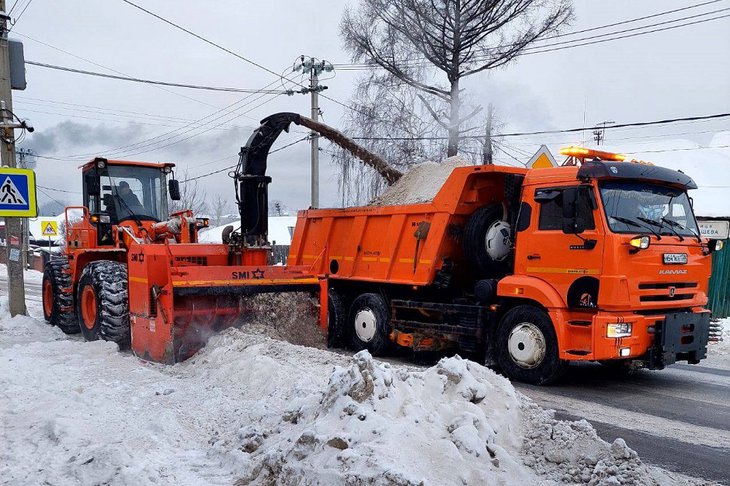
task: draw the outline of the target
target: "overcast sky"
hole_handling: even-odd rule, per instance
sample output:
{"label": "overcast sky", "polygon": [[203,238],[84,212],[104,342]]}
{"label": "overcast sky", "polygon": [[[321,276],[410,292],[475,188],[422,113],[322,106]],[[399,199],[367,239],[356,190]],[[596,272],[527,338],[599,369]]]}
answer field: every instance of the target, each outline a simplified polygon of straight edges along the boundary
{"label": "overcast sky", "polygon": [[[95,155],[141,160],[174,162],[191,177],[236,164],[238,152],[260,119],[279,110],[309,114],[309,97],[301,95],[272,97],[166,88],[91,77],[27,66],[28,90],[14,92],[14,111],[22,118],[30,118],[37,131],[18,145],[33,148],[40,154],[65,160],[39,158],[37,169],[39,185],[70,191],[80,191],[79,162]],[[472,103],[494,103],[506,131],[553,129],[592,125],[603,121],[630,122],[730,112],[730,17],[715,21],[621,40],[522,57],[505,68],[472,78],[465,86]],[[207,44],[153,18],[119,0],[33,0],[10,34],[24,42],[26,60],[105,72],[113,70],[135,77],[181,83],[258,89],[276,81],[270,88],[281,88],[276,76]],[[267,2],[224,0],[197,2],[181,0],[138,0],[141,5],[278,73],[288,69],[302,53],[338,63],[350,62],[339,35],[339,21],[347,2],[324,0],[271,0]],[[309,205],[309,148],[304,141],[270,156],[271,196],[295,210]],[[575,1],[575,21],[566,31],[581,30],[699,3],[695,1],[655,0],[616,0],[609,2]],[[607,140],[625,145],[680,137],[707,144],[714,132],[730,129],[730,121],[726,120],[669,126],[658,128],[609,131]],[[340,71],[325,83],[327,96],[347,104],[360,71]],[[581,134],[510,139],[515,154],[533,152],[542,144],[581,142]],[[325,152],[322,156],[321,204],[337,205],[336,173]],[[730,7],[730,0],[723,0],[701,8],[596,32],[604,33]],[[201,179],[201,187],[210,194],[234,195],[231,180],[223,173]],[[339,127],[344,108],[321,98],[324,122]],[[294,127],[294,132],[280,138],[274,149],[303,137],[302,128]],[[64,202],[80,203],[80,195],[45,191]],[[234,103],[233,110],[219,111]],[[48,198],[40,192],[41,203]]]}

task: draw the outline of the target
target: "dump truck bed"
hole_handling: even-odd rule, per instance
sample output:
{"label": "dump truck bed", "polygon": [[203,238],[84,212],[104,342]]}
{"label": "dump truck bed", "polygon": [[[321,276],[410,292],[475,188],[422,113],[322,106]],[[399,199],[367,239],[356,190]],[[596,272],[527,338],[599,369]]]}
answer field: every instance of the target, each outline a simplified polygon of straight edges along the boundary
{"label": "dump truck bed", "polygon": [[346,279],[423,286],[432,284],[446,261],[460,263],[463,259],[461,244],[461,232],[468,217],[479,207],[505,201],[505,179],[508,174],[524,175],[525,169],[491,166],[456,167],[431,202],[420,204],[385,206],[369,206],[340,209],[307,210],[299,212],[288,261],[288,265],[312,265],[315,273],[328,274],[331,279]]}

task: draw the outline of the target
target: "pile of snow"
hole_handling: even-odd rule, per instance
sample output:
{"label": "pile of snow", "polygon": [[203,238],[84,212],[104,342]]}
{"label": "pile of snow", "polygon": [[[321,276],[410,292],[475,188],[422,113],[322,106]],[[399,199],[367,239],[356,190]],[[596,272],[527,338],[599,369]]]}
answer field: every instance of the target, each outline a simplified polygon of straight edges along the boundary
{"label": "pile of snow", "polygon": [[[268,239],[272,244],[290,246],[293,232],[297,220],[297,216],[272,216],[268,218]],[[221,243],[223,230],[231,224],[235,230],[240,230],[240,221],[239,221],[199,231],[199,241],[210,243]]]}
{"label": "pile of snow", "polygon": [[372,200],[369,205],[374,206],[385,206],[427,203],[432,201],[450,175],[454,168],[473,165],[467,159],[457,156],[445,159],[442,163],[426,162],[413,167],[383,193]]}
{"label": "pile of snow", "polygon": [[185,363],[169,366],[146,363],[106,342],[84,343],[30,317],[9,318],[4,307],[0,311],[0,475],[7,484],[341,484],[382,485],[547,484],[672,484],[672,480],[655,469],[648,469],[620,438],[611,445],[599,439],[588,422],[560,422],[516,391],[507,380],[480,365],[454,356],[426,369],[381,363],[364,351],[351,357],[280,341],[234,329],[213,337],[206,348]]}

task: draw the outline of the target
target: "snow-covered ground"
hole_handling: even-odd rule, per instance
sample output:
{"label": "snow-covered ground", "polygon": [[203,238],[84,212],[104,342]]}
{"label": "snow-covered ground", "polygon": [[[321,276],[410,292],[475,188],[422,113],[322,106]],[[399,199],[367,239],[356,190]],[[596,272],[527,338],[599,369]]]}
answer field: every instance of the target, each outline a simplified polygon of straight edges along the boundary
{"label": "snow-covered ground", "polygon": [[[207,347],[188,361],[171,367],[144,362],[106,342],[85,343],[31,317],[9,318],[4,297],[0,307],[0,474],[3,484],[136,484],[359,484],[387,485],[556,484],[686,484],[690,479],[645,466],[620,438],[610,445],[600,439],[588,421],[562,422],[514,390],[510,382],[478,364],[454,356],[426,369],[383,363],[363,352],[351,357],[319,349],[304,347],[233,329],[212,338]],[[37,305],[31,308],[31,315],[40,315]]]}

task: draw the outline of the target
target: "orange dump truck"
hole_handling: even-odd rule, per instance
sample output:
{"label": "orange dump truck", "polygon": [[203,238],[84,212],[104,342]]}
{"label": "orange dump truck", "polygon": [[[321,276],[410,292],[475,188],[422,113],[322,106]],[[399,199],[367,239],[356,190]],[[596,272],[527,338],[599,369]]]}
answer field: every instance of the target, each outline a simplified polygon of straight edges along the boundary
{"label": "orange dump truck", "polygon": [[565,364],[576,361],[595,361],[660,369],[681,359],[694,364],[706,356],[711,313],[705,309],[712,252],[722,244],[701,239],[687,190],[697,188],[691,177],[679,172],[643,163],[624,162],[620,155],[583,149],[568,150],[568,165],[544,170],[494,166],[455,167],[432,201],[421,204],[300,211],[290,251],[289,265],[312,266],[314,272],[329,279],[329,342],[383,354],[392,344],[419,350],[455,349],[485,357],[487,364],[496,364],[510,377],[532,383],[549,383],[558,377]]}

